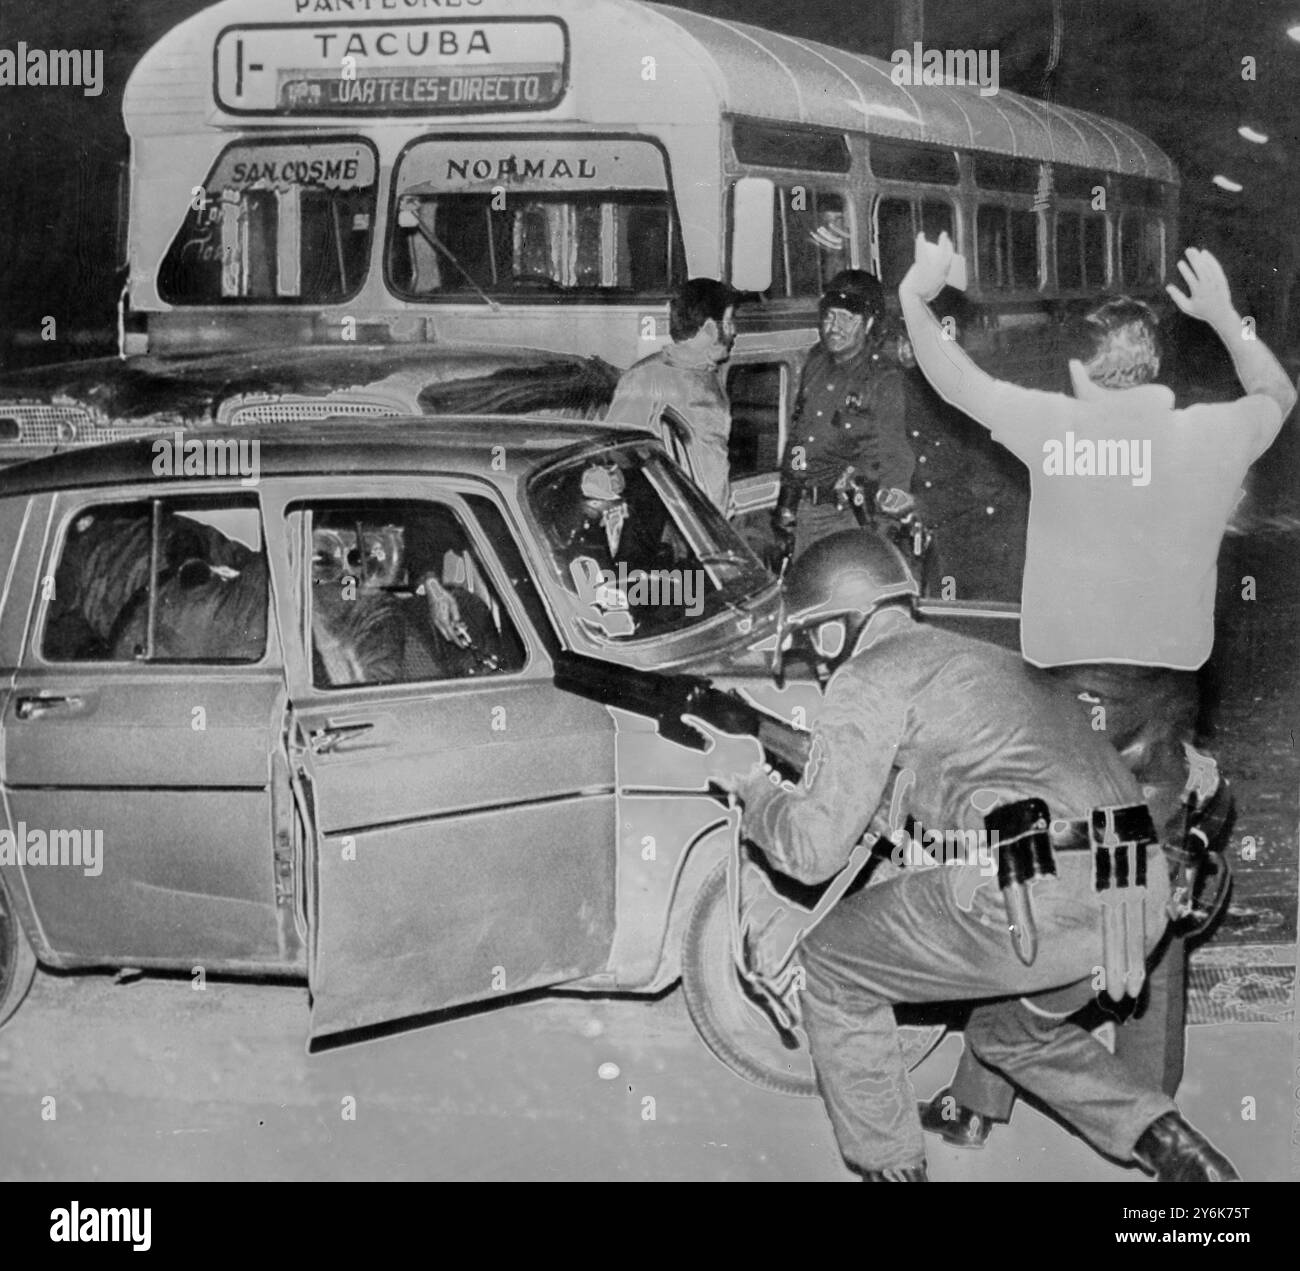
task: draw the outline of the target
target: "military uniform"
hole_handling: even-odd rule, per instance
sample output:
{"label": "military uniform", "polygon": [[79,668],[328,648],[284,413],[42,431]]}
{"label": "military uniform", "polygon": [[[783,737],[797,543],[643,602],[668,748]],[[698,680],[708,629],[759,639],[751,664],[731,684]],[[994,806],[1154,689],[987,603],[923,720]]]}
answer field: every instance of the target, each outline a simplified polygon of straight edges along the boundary
{"label": "military uniform", "polygon": [[934,394],[917,369],[904,371],[906,438],[917,459],[911,489],[917,504],[916,515],[934,535],[934,551],[928,573],[940,588],[944,579],[952,579],[952,598],[1019,601],[1023,566],[1029,490],[1024,467],[989,440],[987,433]]}
{"label": "military uniform", "polygon": [[876,489],[910,489],[917,461],[905,435],[903,375],[897,366],[869,345],[852,358],[837,363],[820,345],[810,353],[802,372],[791,435],[783,464],[783,487],[798,492],[795,556],[820,539],[841,530],[859,528],[851,508],[838,508],[835,485],[850,465],[867,487],[867,515],[874,513],[873,497]]}
{"label": "military uniform", "polygon": [[[1171,794],[1182,789],[1186,768],[1181,743],[1192,739],[1196,723],[1197,697],[1195,675],[1154,668],[1102,664],[1058,668],[1048,673],[1082,699],[1082,709],[1090,719],[1092,706],[1104,707],[1106,724],[1103,734],[1121,751],[1135,745],[1140,751],[1135,777],[1146,788],[1155,787],[1162,802],[1151,802],[1157,825],[1168,842],[1181,840],[1183,807]],[[1173,1096],[1181,1083],[1185,1059],[1186,977],[1186,938],[1172,930],[1158,953],[1141,1000],[1116,1033],[1114,1054],[1145,1080]],[[951,1087],[946,1091],[959,1107],[990,1121],[1009,1121],[1015,1098],[1014,1088],[1003,1076],[984,1065],[969,1044],[959,1062]],[[982,1026],[978,1012],[971,1017],[977,1028]]]}
{"label": "military uniform", "polygon": [[[1040,1006],[1028,1027],[1020,1015],[994,1011],[978,1018],[966,1038],[979,1057],[1043,1100],[1105,1153],[1128,1160],[1149,1126],[1176,1110],[1171,1098],[1116,1059],[1085,1029],[1057,1017],[1091,995],[1093,974],[1105,961],[1090,852],[1059,851],[1056,877],[1037,878],[1030,885],[1040,942],[1036,958],[1027,966],[1012,948],[1003,893],[980,861],[916,870],[846,897],[802,944],[804,1021],[822,1094],[843,1156],[859,1172],[915,1168],[924,1158],[921,1127],[895,1035],[894,1004],[1024,997]],[[1014,653],[924,626],[890,609],[871,618],[852,657],[830,682],[803,783],[777,788],[759,775],[742,783],[743,831],[784,872],[805,883],[822,882],[842,868],[890,785],[891,772],[912,772],[914,781],[896,783],[893,809],[934,830],[980,832],[987,807],[1040,797],[1056,819],[1086,818],[1095,808],[1139,805],[1142,794],[1117,753],[1045,674],[1026,667]],[[1162,852],[1152,845],[1142,905],[1149,953],[1165,928],[1169,882]]]}

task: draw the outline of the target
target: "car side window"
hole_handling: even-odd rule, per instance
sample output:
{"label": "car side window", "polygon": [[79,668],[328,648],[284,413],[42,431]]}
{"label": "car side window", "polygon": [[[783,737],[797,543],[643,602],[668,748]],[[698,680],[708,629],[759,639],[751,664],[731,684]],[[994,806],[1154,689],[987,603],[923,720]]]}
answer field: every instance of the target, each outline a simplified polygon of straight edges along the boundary
{"label": "car side window", "polygon": [[84,507],[71,519],[60,550],[40,643],[42,658],[52,662],[258,663],[265,654],[267,641],[268,572],[259,511],[254,499],[234,496],[204,499],[160,498]]}
{"label": "car side window", "polygon": [[423,682],[512,673],[524,668],[525,647],[494,589],[458,514],[447,505],[425,501],[357,500],[298,504],[289,511],[304,514],[311,547],[308,611],[314,685],[322,689]]}

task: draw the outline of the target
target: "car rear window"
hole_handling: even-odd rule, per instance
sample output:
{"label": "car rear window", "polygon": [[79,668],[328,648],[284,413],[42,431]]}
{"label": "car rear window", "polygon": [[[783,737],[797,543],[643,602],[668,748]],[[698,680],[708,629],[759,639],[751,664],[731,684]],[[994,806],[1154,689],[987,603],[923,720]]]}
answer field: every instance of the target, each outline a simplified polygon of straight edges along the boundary
{"label": "car rear window", "polygon": [[255,499],[230,496],[205,499],[163,498],[86,506],[70,519],[60,549],[41,638],[41,657],[50,662],[107,662],[256,663],[265,655],[267,638],[268,574],[260,517]]}

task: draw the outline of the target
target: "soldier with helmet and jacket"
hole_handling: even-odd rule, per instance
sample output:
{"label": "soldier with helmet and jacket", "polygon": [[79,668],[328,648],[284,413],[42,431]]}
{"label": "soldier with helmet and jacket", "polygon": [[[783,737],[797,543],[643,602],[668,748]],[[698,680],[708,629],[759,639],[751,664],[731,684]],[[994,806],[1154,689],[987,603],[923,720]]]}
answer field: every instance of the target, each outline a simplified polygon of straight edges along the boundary
{"label": "soldier with helmet and jacket", "polygon": [[[816,632],[818,659],[831,672],[803,778],[797,786],[780,782],[758,761],[730,785],[744,807],[742,831],[777,870],[807,885],[827,881],[840,871],[884,804],[914,825],[979,840],[980,847],[930,868],[909,868],[876,886],[849,892],[804,939],[797,954],[806,986],[800,997],[818,1084],[848,1166],[868,1181],[926,1181],[922,1126],[896,1037],[893,1007],[900,1003],[980,1001],[967,1029],[966,1042],[981,1059],[1033,1094],[1111,1158],[1135,1162],[1165,1181],[1236,1181],[1232,1164],[1183,1119],[1173,1099],[1068,1018],[1098,992],[1120,997],[1141,992],[1146,960],[1166,929],[1170,869],[1138,786],[1109,741],[1091,730],[1067,692],[1012,652],[922,624],[911,609],[919,590],[901,554],[875,536],[852,530],[821,540],[790,570],[777,656],[805,633]],[[740,770],[755,757],[755,743],[714,733],[722,765]],[[745,933],[763,974],[766,921]]]}
{"label": "soldier with helmet and jacket", "polygon": [[884,291],[876,277],[862,270],[844,270],[830,280],[820,304],[820,343],[810,353],[802,372],[792,428],[782,464],[782,487],[773,525],[779,546],[787,557],[799,554],[823,536],[866,523],[878,510],[894,517],[903,515],[914,505],[910,490],[916,460],[906,436],[904,387],[900,370],[884,351],[882,338],[885,309]]}

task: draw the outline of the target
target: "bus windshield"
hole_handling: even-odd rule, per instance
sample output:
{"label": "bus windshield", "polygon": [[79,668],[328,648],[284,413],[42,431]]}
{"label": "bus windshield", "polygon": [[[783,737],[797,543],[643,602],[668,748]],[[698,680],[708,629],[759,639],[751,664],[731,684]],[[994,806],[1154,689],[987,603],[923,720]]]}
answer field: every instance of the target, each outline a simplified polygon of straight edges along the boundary
{"label": "bus windshield", "polygon": [[403,298],[425,300],[482,293],[516,300],[533,296],[552,300],[562,294],[663,294],[670,290],[682,268],[662,155],[656,146],[644,141],[558,138],[546,141],[422,142],[409,150],[398,168],[394,222],[390,230],[388,270],[391,287]]}
{"label": "bus windshield", "polygon": [[204,305],[224,303],[333,304],[358,293],[366,277],[375,214],[377,165],[372,147],[358,140],[304,141],[288,143],[242,143],[227,147],[192,200],[184,222],[160,267],[159,288],[163,299],[173,304]]}

